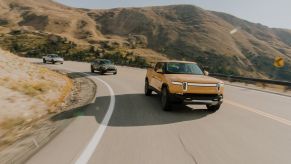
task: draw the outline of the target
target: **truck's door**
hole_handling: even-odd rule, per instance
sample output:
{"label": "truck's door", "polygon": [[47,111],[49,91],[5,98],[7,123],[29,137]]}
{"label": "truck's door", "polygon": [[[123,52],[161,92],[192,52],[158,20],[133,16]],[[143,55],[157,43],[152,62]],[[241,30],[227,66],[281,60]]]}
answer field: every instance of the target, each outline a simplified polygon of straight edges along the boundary
{"label": "truck's door", "polygon": [[161,90],[161,87],[163,83],[162,79],[163,73],[163,71],[164,63],[160,63],[162,62],[158,63],[157,63],[154,70],[152,74],[152,78],[151,83],[150,85],[159,91]]}
{"label": "truck's door", "polygon": [[164,77],[163,78],[164,74],[164,71],[165,63],[161,63],[160,67],[157,69],[156,73],[156,77],[155,77],[157,81],[157,88],[155,88],[159,91],[161,91],[162,85],[163,85],[163,81]]}
{"label": "truck's door", "polygon": [[95,67],[97,71],[100,71],[100,60],[97,60],[95,64]]}
{"label": "truck's door", "polygon": [[51,61],[52,59],[51,55],[47,55],[47,59],[45,60]]}

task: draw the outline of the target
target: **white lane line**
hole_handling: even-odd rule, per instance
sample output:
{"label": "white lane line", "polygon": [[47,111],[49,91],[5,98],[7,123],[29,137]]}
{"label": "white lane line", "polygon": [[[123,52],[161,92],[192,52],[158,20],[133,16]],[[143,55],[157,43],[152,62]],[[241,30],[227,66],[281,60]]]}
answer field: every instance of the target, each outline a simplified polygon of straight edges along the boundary
{"label": "white lane line", "polygon": [[[82,153],[75,163],[76,164],[87,164],[94,152],[96,148],[100,142],[103,135],[109,122],[114,110],[115,104],[115,95],[113,90],[108,83],[107,83],[101,79],[96,77],[92,77],[94,78],[101,82],[106,86],[109,91],[110,95],[110,104],[107,112],[100,125],[98,129]],[[81,74],[85,74],[91,76],[90,74],[83,73]]]}
{"label": "white lane line", "polygon": [[236,106],[240,108],[244,109],[251,112],[255,113],[264,117],[269,118],[273,120],[286,125],[291,126],[291,121],[277,116],[264,112],[254,108],[243,105],[229,100],[225,100],[223,101],[231,105]]}
{"label": "white lane line", "polygon": [[[110,103],[106,114],[101,123],[99,127],[87,145],[79,157],[76,161],[75,164],[87,164],[94,152],[96,148],[100,142],[105,131],[112,115],[114,110],[115,104],[115,94],[113,90],[108,83],[101,79],[96,77],[91,77],[99,81],[105,85],[109,91],[110,95]],[[65,69],[72,72],[77,72],[84,75],[91,76],[93,75],[69,69]]]}

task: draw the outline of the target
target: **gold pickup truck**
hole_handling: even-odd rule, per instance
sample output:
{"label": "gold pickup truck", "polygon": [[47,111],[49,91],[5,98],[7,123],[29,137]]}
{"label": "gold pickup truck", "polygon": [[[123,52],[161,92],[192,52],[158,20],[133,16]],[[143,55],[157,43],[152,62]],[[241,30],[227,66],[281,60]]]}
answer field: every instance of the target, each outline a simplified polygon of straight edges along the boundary
{"label": "gold pickup truck", "polygon": [[189,104],[193,104],[206,105],[209,110],[215,111],[219,109],[223,101],[224,84],[222,81],[208,76],[208,72],[201,70],[199,66],[195,62],[177,61],[165,61],[161,62],[158,62],[154,68],[148,68],[145,80],[145,95],[150,96],[153,91],[161,95],[162,108],[167,111],[171,110],[171,106],[172,102],[179,102]]}

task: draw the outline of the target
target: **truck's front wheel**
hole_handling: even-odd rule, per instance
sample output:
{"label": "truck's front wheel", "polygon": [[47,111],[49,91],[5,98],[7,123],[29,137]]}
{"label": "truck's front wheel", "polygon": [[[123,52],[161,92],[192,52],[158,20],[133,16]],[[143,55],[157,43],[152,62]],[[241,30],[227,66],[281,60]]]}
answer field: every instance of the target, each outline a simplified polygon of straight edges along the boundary
{"label": "truck's front wheel", "polygon": [[171,109],[171,104],[168,91],[167,87],[163,87],[162,90],[161,96],[162,108],[164,111],[170,111]]}
{"label": "truck's front wheel", "polygon": [[103,75],[107,72],[105,71],[100,71],[100,74]]}
{"label": "truck's front wheel", "polygon": [[146,78],[145,82],[145,86],[144,91],[145,89],[145,94],[146,96],[150,96],[152,94],[152,90],[150,89],[148,80]]}
{"label": "truck's front wheel", "polygon": [[47,60],[43,59],[43,63],[46,63],[46,61]]}

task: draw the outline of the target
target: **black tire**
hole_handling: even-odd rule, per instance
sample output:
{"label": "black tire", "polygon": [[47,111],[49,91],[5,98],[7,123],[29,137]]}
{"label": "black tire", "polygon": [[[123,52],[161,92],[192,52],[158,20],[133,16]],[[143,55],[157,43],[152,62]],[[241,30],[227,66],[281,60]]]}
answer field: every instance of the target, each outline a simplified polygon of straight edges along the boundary
{"label": "black tire", "polygon": [[117,71],[116,71],[112,74],[116,75],[117,73]]}
{"label": "black tire", "polygon": [[91,65],[91,73],[94,73],[95,71]]}
{"label": "black tire", "polygon": [[220,109],[221,104],[217,104],[219,105],[206,105],[207,109],[214,112]]}
{"label": "black tire", "polygon": [[183,104],[185,102],[183,100],[179,100],[179,99],[174,102],[177,104]]}
{"label": "black tire", "polygon": [[152,95],[152,91],[153,90],[149,89],[150,88],[149,85],[147,78],[145,81],[145,85],[144,90],[146,96],[151,96]]}
{"label": "black tire", "polygon": [[165,111],[171,111],[171,104],[169,95],[167,87],[163,87],[162,89],[161,96],[162,109]]}
{"label": "black tire", "polygon": [[63,62],[60,63],[63,64]]}
{"label": "black tire", "polygon": [[105,71],[100,71],[100,74],[103,75],[105,74]]}
{"label": "black tire", "polygon": [[55,64],[55,62],[56,61],[52,60],[52,64]]}
{"label": "black tire", "polygon": [[47,60],[43,59],[43,63],[46,63],[46,61]]}

